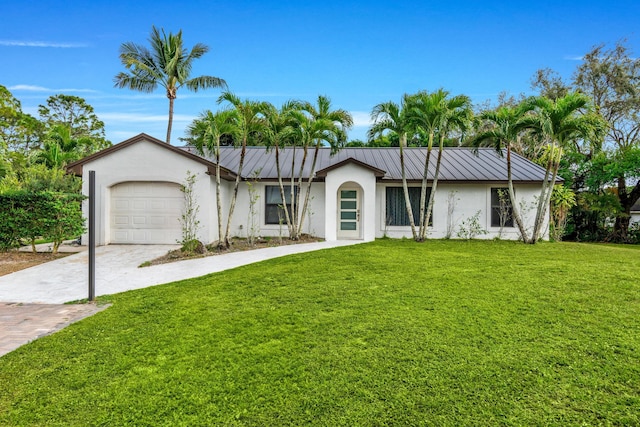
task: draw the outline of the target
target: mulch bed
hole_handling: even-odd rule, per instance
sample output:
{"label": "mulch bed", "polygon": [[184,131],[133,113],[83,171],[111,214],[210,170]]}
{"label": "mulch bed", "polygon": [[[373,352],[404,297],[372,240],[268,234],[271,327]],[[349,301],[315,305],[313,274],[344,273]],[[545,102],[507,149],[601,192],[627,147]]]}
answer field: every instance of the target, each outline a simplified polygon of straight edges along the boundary
{"label": "mulch bed", "polygon": [[284,237],[281,240],[277,237],[259,240],[251,244],[245,239],[233,239],[230,249],[219,249],[214,245],[208,245],[204,247],[204,253],[192,252],[184,252],[179,249],[170,251],[165,255],[144,263],[139,267],[144,267],[190,259],[200,258],[228,253],[235,252],[287,245],[318,242],[324,240],[309,235],[303,234],[297,242]]}
{"label": "mulch bed", "polygon": [[60,253],[56,254],[50,253],[36,253],[28,252],[10,251],[8,252],[0,252],[0,276],[6,275],[20,270],[44,263],[70,255],[69,253]]}

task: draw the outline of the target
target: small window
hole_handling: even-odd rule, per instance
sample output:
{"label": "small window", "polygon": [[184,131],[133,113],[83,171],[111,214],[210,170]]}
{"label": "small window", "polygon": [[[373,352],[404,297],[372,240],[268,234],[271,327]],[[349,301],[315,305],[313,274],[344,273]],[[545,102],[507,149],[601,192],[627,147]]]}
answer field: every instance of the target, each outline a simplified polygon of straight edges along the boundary
{"label": "small window", "polygon": [[[386,187],[386,225],[391,226],[409,226],[410,224],[405,202],[403,187]],[[421,187],[409,187],[408,192],[415,225],[419,225],[420,201]],[[426,204],[427,204],[431,189],[427,188]],[[429,225],[433,225],[433,215],[430,215]]]}
{"label": "small window", "polygon": [[[285,215],[279,186],[271,186],[267,185],[265,188],[266,190],[265,205],[265,224],[276,224],[285,223]],[[289,208],[289,215],[291,215],[291,186],[287,185],[284,188],[286,202]],[[295,193],[297,196],[297,187],[295,187]]]}
{"label": "small window", "polygon": [[513,216],[513,211],[507,188],[491,188],[491,227],[514,227]]}

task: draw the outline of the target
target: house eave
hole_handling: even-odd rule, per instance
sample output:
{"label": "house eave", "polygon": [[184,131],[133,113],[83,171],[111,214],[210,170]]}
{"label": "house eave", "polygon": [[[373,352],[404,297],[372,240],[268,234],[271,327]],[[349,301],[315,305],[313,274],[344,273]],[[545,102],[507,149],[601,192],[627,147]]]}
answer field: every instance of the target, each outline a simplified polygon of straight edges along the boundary
{"label": "house eave", "polygon": [[[208,171],[213,170],[215,174],[215,164],[202,157],[166,143],[145,133],[140,133],[138,135],[76,161],[66,166],[66,172],[78,176],[82,176],[84,165],[139,142],[146,141],[156,145],[207,166]],[[235,179],[233,172],[221,166],[227,174]]]}

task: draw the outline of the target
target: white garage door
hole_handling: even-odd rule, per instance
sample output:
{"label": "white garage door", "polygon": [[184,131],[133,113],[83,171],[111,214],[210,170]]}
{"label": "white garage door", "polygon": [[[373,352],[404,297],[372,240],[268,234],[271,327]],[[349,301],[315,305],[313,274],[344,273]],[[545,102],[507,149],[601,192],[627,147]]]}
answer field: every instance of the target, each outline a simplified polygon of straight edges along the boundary
{"label": "white garage door", "polygon": [[181,226],[179,220],[184,202],[183,195],[178,184],[162,182],[125,182],[111,188],[111,210],[110,215],[111,243],[140,244],[174,244],[181,239]]}

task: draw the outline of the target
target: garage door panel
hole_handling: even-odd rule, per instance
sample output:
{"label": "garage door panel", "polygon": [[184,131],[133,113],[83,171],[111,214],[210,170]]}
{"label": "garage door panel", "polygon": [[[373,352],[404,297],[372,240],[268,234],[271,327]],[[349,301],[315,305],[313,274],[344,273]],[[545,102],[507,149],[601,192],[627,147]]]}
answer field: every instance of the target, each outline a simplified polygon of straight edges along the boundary
{"label": "garage door panel", "polygon": [[172,244],[181,238],[180,216],[184,202],[182,193],[178,184],[159,182],[128,182],[114,186],[111,190],[111,243],[160,244]]}
{"label": "garage door panel", "polygon": [[113,222],[112,221],[112,226],[116,225],[116,229],[117,228],[121,226],[128,226],[129,224],[129,217],[127,216],[122,216],[118,215],[116,216],[112,216]]}
{"label": "garage door panel", "polygon": [[[161,216],[153,216],[149,217],[149,225],[154,226],[168,226],[171,219],[172,218]],[[177,221],[177,218],[174,219]]]}

